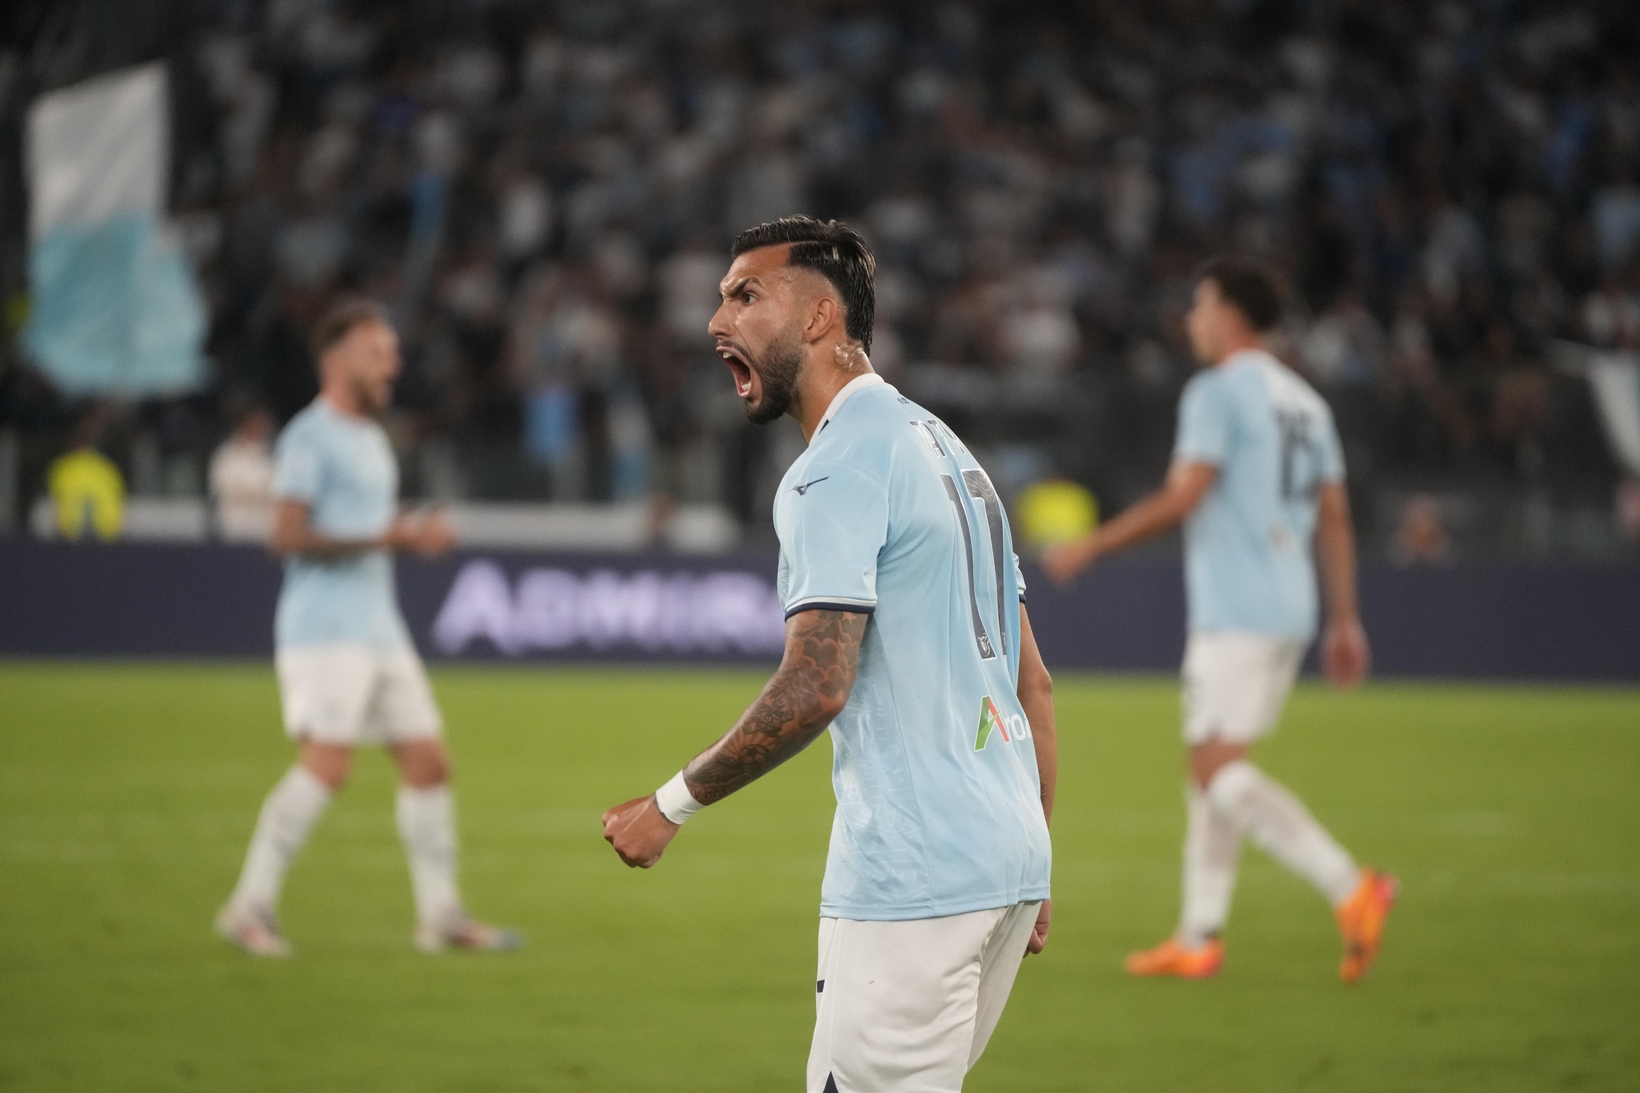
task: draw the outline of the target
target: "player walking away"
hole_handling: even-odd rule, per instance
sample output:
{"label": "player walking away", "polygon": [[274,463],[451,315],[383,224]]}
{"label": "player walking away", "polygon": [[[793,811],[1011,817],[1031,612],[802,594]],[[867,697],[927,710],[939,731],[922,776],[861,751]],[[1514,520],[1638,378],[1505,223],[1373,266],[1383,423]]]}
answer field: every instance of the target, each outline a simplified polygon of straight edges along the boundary
{"label": "player walking away", "polygon": [[317,400],[291,420],[277,444],[271,549],[285,559],[285,576],[276,615],[276,661],[286,730],[298,745],[298,760],[265,799],[237,887],[215,921],[221,936],[257,956],[288,956],[291,950],[274,916],[285,873],[348,772],[355,746],[382,743],[392,751],[402,775],[396,806],[398,826],[408,856],[417,917],[416,944],[425,951],[514,948],[521,942],[516,933],[475,922],[466,915],[457,889],[456,842],[448,756],[441,738],[441,717],[397,606],[391,555],[396,550],[439,556],[453,545],[452,531],[443,517],[397,514],[397,466],[385,433],[372,416],[388,407],[400,360],[396,334],[380,307],[363,301],[340,304],[321,320],[314,335],[322,388]]}
{"label": "player walking away", "polygon": [[741,233],[710,330],[753,423],[791,414],[810,443],[782,480],[773,515],[780,541],[779,588],[787,619],[785,654],[778,670],[735,726],[657,792],[615,807],[604,815],[605,836],[628,865],[652,867],[689,815],[752,782],[831,729],[837,803],[821,899],[816,1025],[806,1073],[809,1093],[958,1090],[994,1030],[1025,952],[1041,950],[1049,930],[1050,815],[1057,767],[1051,684],[1032,637],[1007,519],[987,475],[949,428],[873,374],[869,360],[874,304],[874,260],[858,234],[838,222],[791,216]]}
{"label": "player walking away", "polygon": [[1182,915],[1176,936],[1154,949],[1131,955],[1126,968],[1135,975],[1204,978],[1217,972],[1243,835],[1320,889],[1335,909],[1345,948],[1340,976],[1354,983],[1371,965],[1397,885],[1390,876],[1360,867],[1294,796],[1248,761],[1249,746],[1274,728],[1317,624],[1316,578],[1309,551],[1313,537],[1319,546],[1329,617],[1323,641],[1324,671],[1338,689],[1354,688],[1366,675],[1370,654],[1357,612],[1354,545],[1339,442],[1328,406],[1304,381],[1260,347],[1260,333],[1276,323],[1282,304],[1273,275],[1251,263],[1221,258],[1202,267],[1186,323],[1193,352],[1206,366],[1185,388],[1173,464],[1162,489],[1081,540],[1053,549],[1043,561],[1049,575],[1061,583],[1099,558],[1184,522],[1189,631],[1183,666],[1184,734],[1189,763]]}

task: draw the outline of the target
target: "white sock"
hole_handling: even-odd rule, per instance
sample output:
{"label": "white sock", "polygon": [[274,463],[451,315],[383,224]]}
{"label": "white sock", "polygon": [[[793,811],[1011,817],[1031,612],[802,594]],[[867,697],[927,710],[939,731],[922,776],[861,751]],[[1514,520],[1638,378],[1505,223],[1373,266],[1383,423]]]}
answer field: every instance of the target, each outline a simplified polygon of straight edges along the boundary
{"label": "white sock", "polygon": [[452,793],[448,784],[422,788],[400,785],[397,796],[396,811],[398,826],[408,860],[418,923],[440,929],[461,919],[463,911],[456,881],[456,840]]}
{"label": "white sock", "polygon": [[333,792],[324,782],[298,763],[290,769],[268,794],[261,809],[239,880],[229,902],[237,906],[272,912],[277,904],[287,870],[308,839],[314,825],[331,800]]}
{"label": "white sock", "polygon": [[1359,883],[1359,871],[1352,857],[1335,841],[1293,794],[1243,759],[1222,766],[1207,788],[1206,796],[1213,807],[1232,820],[1259,847],[1314,885],[1335,907],[1346,901]]}
{"label": "white sock", "polygon": [[1240,830],[1232,819],[1213,806],[1204,792],[1191,781],[1186,788],[1187,824],[1183,853],[1182,908],[1177,937],[1187,947],[1195,949],[1222,932],[1227,920],[1236,877],[1242,838]]}

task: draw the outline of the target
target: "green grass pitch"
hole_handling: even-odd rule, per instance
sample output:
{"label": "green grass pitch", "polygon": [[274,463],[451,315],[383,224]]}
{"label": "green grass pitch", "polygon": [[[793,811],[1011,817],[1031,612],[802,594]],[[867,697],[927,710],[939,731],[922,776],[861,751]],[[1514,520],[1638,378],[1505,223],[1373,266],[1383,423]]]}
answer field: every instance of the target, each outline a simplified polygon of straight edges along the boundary
{"label": "green grass pitch", "polygon": [[[799,1089],[811,1023],[816,903],[830,813],[827,743],[692,822],[654,872],[627,871],[599,839],[602,808],[653,788],[724,728],[760,685],[758,673],[459,668],[434,673],[456,758],[467,895],[475,913],[524,928],[531,943],[520,955],[423,957],[411,950],[409,889],[393,826],[389,763],[368,754],[290,877],[283,919],[299,953],[291,963],[255,963],[214,939],[209,920],[233,881],[261,797],[289,761],[268,666],[0,665],[0,1091],[93,1091],[771,1091]],[[1174,686],[1164,679],[1063,678],[1057,694],[1064,766],[1055,832],[1056,924],[1047,955],[1029,959],[992,1047],[967,1082],[970,1091],[1636,1090],[1640,1078],[1640,692],[1631,689],[1379,684],[1346,698],[1304,685],[1259,761],[1294,788],[1363,860],[1395,869],[1405,886],[1377,969],[1353,990],[1337,982],[1335,928],[1320,898],[1252,850],[1245,860],[1223,975],[1208,983],[1131,982],[1118,969],[1126,950],[1164,937],[1175,918],[1181,803]]]}

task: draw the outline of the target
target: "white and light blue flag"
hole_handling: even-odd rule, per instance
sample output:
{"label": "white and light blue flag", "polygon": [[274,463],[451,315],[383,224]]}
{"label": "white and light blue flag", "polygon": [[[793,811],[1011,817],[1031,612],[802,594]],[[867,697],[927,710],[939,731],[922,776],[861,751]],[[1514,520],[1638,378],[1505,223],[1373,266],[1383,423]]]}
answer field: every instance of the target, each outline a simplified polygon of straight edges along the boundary
{"label": "white and light blue flag", "polygon": [[29,355],[65,393],[142,397],[181,393],[199,388],[207,378],[202,350],[207,328],[206,309],[187,259],[165,221],[170,129],[166,67],[156,63],[106,74],[40,97],[29,110],[25,151],[30,192],[30,314],[21,338]]}

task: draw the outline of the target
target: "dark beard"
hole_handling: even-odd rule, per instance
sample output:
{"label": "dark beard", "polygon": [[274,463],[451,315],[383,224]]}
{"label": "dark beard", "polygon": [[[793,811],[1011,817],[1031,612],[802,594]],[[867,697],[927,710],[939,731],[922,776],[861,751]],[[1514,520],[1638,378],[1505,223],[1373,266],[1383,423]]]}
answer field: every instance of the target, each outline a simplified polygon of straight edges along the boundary
{"label": "dark beard", "polygon": [[803,358],[799,340],[795,333],[789,338],[772,343],[759,360],[747,363],[757,374],[761,382],[762,393],[758,403],[745,405],[745,413],[749,422],[759,425],[771,423],[788,412],[792,405]]}

